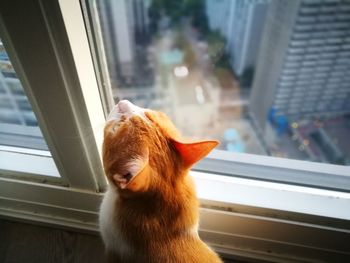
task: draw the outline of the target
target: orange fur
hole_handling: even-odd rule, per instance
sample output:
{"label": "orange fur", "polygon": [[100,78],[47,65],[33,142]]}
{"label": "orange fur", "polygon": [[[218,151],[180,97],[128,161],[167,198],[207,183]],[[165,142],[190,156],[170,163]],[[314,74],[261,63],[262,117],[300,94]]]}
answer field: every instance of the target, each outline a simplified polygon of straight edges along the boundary
{"label": "orange fur", "polygon": [[[218,256],[200,239],[194,229],[198,223],[198,202],[192,180],[188,173],[190,167],[197,161],[207,154],[217,145],[217,141],[207,141],[191,143],[182,143],[179,133],[164,113],[147,110],[145,114],[146,120],[139,116],[124,117],[119,121],[111,121],[106,124],[104,133],[103,156],[104,169],[112,191],[117,191],[117,198],[113,202],[112,221],[118,231],[119,238],[124,244],[109,247],[109,253],[116,256],[116,262],[188,262],[209,263],[222,262]],[[136,164],[142,162],[142,168],[131,178],[121,176],[128,173],[128,164],[135,159]],[[123,253],[118,246],[124,246],[128,248]],[[110,231],[113,231],[114,227],[110,226]]]}

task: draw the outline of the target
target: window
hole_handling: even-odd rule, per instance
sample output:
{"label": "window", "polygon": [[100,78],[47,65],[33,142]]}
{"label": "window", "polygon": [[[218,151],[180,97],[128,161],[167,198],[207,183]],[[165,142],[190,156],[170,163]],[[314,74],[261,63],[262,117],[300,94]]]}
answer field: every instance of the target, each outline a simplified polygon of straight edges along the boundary
{"label": "window", "polygon": [[53,161],[49,150],[40,128],[38,122],[24,89],[12,64],[2,41],[0,39],[0,160],[0,169],[6,174],[12,175],[17,174],[28,176],[31,175],[59,178],[59,174]]}
{"label": "window", "polygon": [[[94,122],[100,122],[92,127],[86,104],[93,95],[89,94],[83,94],[79,86],[78,78],[74,75],[75,67],[72,62],[73,58],[66,53],[70,46],[63,46],[67,38],[57,2],[52,5],[42,5],[37,2],[15,8],[14,4],[7,4],[3,6],[0,18],[0,35],[1,39],[0,54],[1,69],[0,74],[0,107],[0,175],[18,181],[19,184],[24,184],[21,180],[28,182],[33,181],[92,191],[98,191],[106,186],[105,180],[96,180],[103,177],[97,142],[98,133],[95,129],[98,125],[102,127],[104,122],[104,116],[98,102],[89,108],[90,113],[93,112]],[[18,16],[25,18],[32,26],[26,25],[34,30],[27,31],[27,27],[15,21]],[[14,198],[16,193],[9,192],[7,198]],[[84,179],[80,177],[83,173]]]}
{"label": "window", "polygon": [[[328,4],[320,2],[310,6],[302,1],[289,3],[286,8],[279,8],[286,4],[282,1],[178,1],[176,5],[165,1],[91,1],[82,1],[86,16],[85,21],[90,28],[90,44],[96,55],[95,67],[101,79],[100,88],[112,93],[114,101],[127,99],[142,107],[157,109],[167,113],[185,135],[200,138],[210,137],[222,141],[217,150],[196,167],[201,170],[206,170],[208,159],[224,155],[233,160],[236,153],[245,153],[327,163],[347,166],[350,162],[350,146],[345,135],[350,132],[349,127],[350,110],[346,102],[350,97],[350,86],[343,90],[342,86],[329,84],[333,77],[344,78],[348,72],[346,68],[339,68],[337,62],[348,58],[338,56],[339,43],[347,42],[346,34],[333,41],[334,37],[323,34],[321,39],[313,33],[329,32],[328,26],[339,21],[329,22],[326,28],[319,28],[303,33],[304,39],[296,41],[304,27],[312,28],[319,24],[317,11]],[[330,61],[325,72],[323,56],[326,50]],[[316,13],[305,23],[304,12]],[[338,3],[339,10],[332,15],[335,19],[344,4]],[[313,139],[315,133],[324,134],[317,140]],[[340,97],[326,95],[331,90]],[[298,56],[297,67],[293,67],[296,60]],[[286,14],[279,17],[276,12]],[[246,17],[243,24],[241,16]]]}
{"label": "window", "polygon": [[[13,0],[2,3],[0,10],[0,34],[22,83],[37,118],[60,177],[55,180],[8,176],[0,168],[0,215],[97,232],[97,215],[102,193],[106,186],[99,153],[104,116],[112,104],[113,91],[119,96],[119,91],[110,87],[112,80],[108,66],[107,51],[100,28],[103,17],[98,17],[98,1],[63,0],[55,1],[27,1]],[[317,162],[310,162],[252,154],[232,152],[226,149],[214,152],[191,172],[196,181],[201,205],[200,235],[221,253],[241,258],[257,258],[268,261],[312,261],[347,262],[349,254],[349,192],[349,167]],[[294,92],[294,82],[300,79],[284,80],[280,78],[263,79],[261,85],[279,84],[272,86],[282,95],[282,88],[288,90],[291,98],[298,98],[291,103],[283,97],[281,109],[300,116],[300,100],[304,100],[303,85],[298,86],[298,92]],[[273,56],[279,48],[276,41],[275,49],[267,50],[267,59],[273,70],[265,75],[272,76],[283,69],[284,63],[276,63]],[[42,167],[30,161],[24,163],[19,159],[14,159],[23,169]],[[334,76],[332,84],[341,83],[345,93],[347,76]],[[259,121],[256,117],[248,115],[259,140],[262,135],[255,123]],[[233,1],[237,3],[237,15],[241,15],[248,6],[242,1]],[[300,5],[290,6],[291,0],[276,9],[295,11]],[[197,87],[198,98],[204,97],[204,105],[208,100],[208,93],[202,86],[202,92]],[[222,10],[229,1],[204,1],[212,4],[221,3],[216,12]],[[133,66],[126,64],[122,71],[118,70],[115,74],[129,74]],[[123,1],[112,3],[118,5],[143,2],[150,3],[152,1]],[[221,54],[222,46],[217,44],[210,54]],[[191,74],[188,66],[187,71],[181,65],[176,74]],[[334,57],[323,57],[331,61],[326,66],[333,67],[333,60],[339,58],[337,53]],[[319,0],[302,0],[311,5],[319,5]],[[314,140],[322,141],[323,134],[312,134]],[[170,55],[170,60],[179,57],[179,51]],[[271,29],[279,37],[284,36],[278,29]],[[233,35],[249,30],[243,26]],[[304,54],[293,55],[303,62]],[[149,97],[140,96],[138,100],[147,102]],[[282,14],[276,17],[294,22]],[[298,140],[300,133],[295,133],[292,140]],[[323,101],[318,105],[327,108],[328,104]],[[237,116],[246,116],[244,112],[238,111]],[[294,62],[284,56],[283,61]],[[231,48],[242,48],[239,43]],[[330,145],[321,143],[325,150]],[[248,104],[244,102],[238,100],[236,104]],[[17,22],[19,17],[25,24]],[[246,25],[246,19],[242,20],[242,25]],[[6,162],[0,157],[1,165]],[[138,13],[137,5],[132,5]],[[258,72],[254,76],[253,87]],[[331,89],[322,87],[322,91]],[[130,78],[123,78],[128,83]],[[227,8],[225,14],[232,10]],[[143,90],[135,86],[135,90]]]}
{"label": "window", "polygon": [[[254,21],[254,28],[246,26],[251,22],[242,23],[239,28],[232,28],[233,21],[228,24],[235,11],[241,18],[250,12],[265,15],[267,4],[263,1],[255,6],[242,2],[242,7],[232,11],[230,1],[207,1],[208,9],[205,1],[189,1],[188,6],[181,1],[173,6],[164,2],[164,6],[157,6],[156,1],[87,1],[88,10],[92,15],[94,29],[91,43],[99,43],[98,50],[100,59],[107,64],[108,78],[105,82],[110,82],[114,100],[127,99],[143,107],[161,110],[169,115],[183,133],[187,136],[216,138],[222,141],[220,149],[233,152],[245,152],[257,154],[266,154],[266,151],[254,132],[249,119],[248,104],[253,68],[249,68],[255,60],[257,46],[250,46],[253,42],[253,35],[257,33],[259,21]],[[246,32],[250,37],[242,44],[234,38],[245,39]],[[239,87],[237,73],[242,77],[242,84],[248,87]],[[222,12],[226,19],[215,17],[215,12]],[[164,11],[170,15],[161,15]],[[231,64],[235,64],[236,73]],[[252,20],[254,16],[247,18]],[[245,47],[245,53],[241,55]]]}

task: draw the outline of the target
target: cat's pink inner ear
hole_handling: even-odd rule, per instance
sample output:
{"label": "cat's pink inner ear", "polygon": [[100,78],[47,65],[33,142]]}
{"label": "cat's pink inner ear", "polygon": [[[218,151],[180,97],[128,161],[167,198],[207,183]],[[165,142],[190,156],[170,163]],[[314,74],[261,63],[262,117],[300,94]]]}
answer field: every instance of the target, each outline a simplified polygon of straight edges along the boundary
{"label": "cat's pink inner ear", "polygon": [[183,162],[186,168],[188,168],[206,156],[212,150],[219,144],[219,142],[215,140],[210,140],[194,142],[186,143],[188,142],[181,142],[173,139],[173,143],[175,147],[181,156],[183,160]]}
{"label": "cat's pink inner ear", "polygon": [[138,156],[134,158],[131,159],[125,166],[125,168],[123,174],[117,174],[113,175],[113,179],[116,184],[117,185],[122,189],[127,189],[131,190],[131,188],[136,188],[134,187],[137,183],[137,187],[138,186],[142,185],[142,181],[145,179],[144,176],[140,176],[140,174],[144,174],[145,167],[148,166],[148,150],[143,153],[143,156]]}
{"label": "cat's pink inner ear", "polygon": [[137,173],[130,182],[126,185],[124,189],[126,189],[130,191],[135,193],[138,192],[145,192],[149,189],[151,180],[150,175],[151,169],[148,163],[146,163],[146,164],[142,169],[142,170]]}

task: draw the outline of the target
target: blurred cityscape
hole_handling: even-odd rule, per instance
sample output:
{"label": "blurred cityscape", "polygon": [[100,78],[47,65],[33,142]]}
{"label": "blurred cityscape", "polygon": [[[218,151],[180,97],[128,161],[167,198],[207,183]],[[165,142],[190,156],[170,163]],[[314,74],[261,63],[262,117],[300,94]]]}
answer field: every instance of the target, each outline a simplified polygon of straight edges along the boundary
{"label": "blurred cityscape", "polygon": [[97,1],[97,6],[112,88],[115,100],[128,99],[140,106],[164,111],[169,115],[184,135],[192,137],[211,137],[221,140],[220,149],[235,152],[242,152],[347,165],[350,161],[350,69],[350,2],[345,0],[234,0],[125,0],[115,1]]}
{"label": "blurred cityscape", "polygon": [[[94,10],[94,33],[104,58],[100,60],[106,64],[115,101],[127,99],[142,107],[160,110],[168,114],[185,136],[201,138],[215,138],[221,141],[220,149],[233,152],[240,152],[346,165],[350,163],[350,68],[350,1],[345,0],[132,0],[96,0],[88,7]],[[0,138],[0,144],[6,144],[15,129],[10,125],[32,129],[34,140],[40,132],[35,117],[4,49],[1,43],[0,48]],[[45,143],[36,142],[39,147],[45,148]]]}
{"label": "blurred cityscape", "polygon": [[37,120],[19,79],[18,78],[16,73],[1,40],[0,41],[0,145],[14,146],[30,148],[47,150],[48,148],[40,129]]}

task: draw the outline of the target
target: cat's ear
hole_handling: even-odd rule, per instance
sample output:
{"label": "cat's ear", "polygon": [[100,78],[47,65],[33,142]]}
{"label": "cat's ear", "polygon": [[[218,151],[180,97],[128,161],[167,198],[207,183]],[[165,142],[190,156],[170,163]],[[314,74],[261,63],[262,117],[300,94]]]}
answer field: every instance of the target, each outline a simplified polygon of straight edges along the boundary
{"label": "cat's ear", "polygon": [[125,171],[123,175],[117,174],[113,175],[113,179],[116,185],[120,188],[124,190],[128,190],[132,192],[142,192],[147,191],[150,183],[150,168],[148,160],[148,153],[143,156],[139,156],[131,160],[127,163],[125,167]]}
{"label": "cat's ear", "polygon": [[175,140],[173,140],[173,144],[180,155],[183,161],[185,167],[188,168],[206,156],[212,150],[219,144],[219,142],[215,140],[211,140],[192,142],[186,143],[188,142],[182,142]]}

